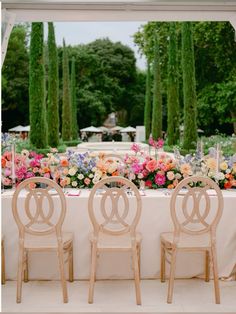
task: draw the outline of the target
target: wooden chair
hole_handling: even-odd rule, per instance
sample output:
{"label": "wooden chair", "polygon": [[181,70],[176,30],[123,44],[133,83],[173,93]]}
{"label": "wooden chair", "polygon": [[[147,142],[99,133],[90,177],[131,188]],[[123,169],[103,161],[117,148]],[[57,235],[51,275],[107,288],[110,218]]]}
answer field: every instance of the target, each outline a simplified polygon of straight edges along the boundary
{"label": "wooden chair", "polygon": [[[209,178],[203,177],[189,177],[181,181],[175,189],[172,195],[170,207],[172,220],[174,225],[174,232],[161,233],[161,281],[165,282],[165,268],[166,254],[170,255],[170,271],[168,291],[167,303],[172,303],[173,290],[176,264],[176,258],[179,250],[186,251],[203,251],[205,254],[205,281],[209,281],[209,261],[211,260],[213,268],[215,295],[215,303],[220,304],[220,295],[218,277],[218,273],[216,249],[216,228],[222,215],[223,203],[223,198],[222,193],[219,187],[214,181]],[[212,203],[213,199],[215,203]]]}
{"label": "wooden chair", "polygon": [[1,281],[2,285],[4,285],[6,281],[5,270],[5,251],[4,240],[4,236],[1,241]]}
{"label": "wooden chair", "polygon": [[[93,226],[93,231],[90,236],[91,248],[91,266],[88,302],[93,304],[94,286],[96,275],[97,256],[100,252],[107,251],[128,251],[132,253],[132,262],[134,273],[136,297],[136,301],[139,306],[141,303],[140,280],[140,254],[141,234],[136,231],[136,227],[139,221],[141,213],[141,198],[138,190],[134,184],[128,180],[122,177],[117,176],[115,177],[110,177],[102,180],[95,185],[90,193],[88,205],[89,216]],[[130,201],[132,201],[133,210],[130,209]],[[96,197],[97,191],[102,192]]]}
{"label": "wooden chair", "polygon": [[19,230],[19,253],[18,262],[17,285],[17,293],[16,302],[21,303],[22,287],[22,278],[24,275],[24,281],[28,282],[28,252],[43,251],[52,251],[56,252],[58,257],[61,280],[63,296],[63,301],[67,304],[68,298],[64,265],[64,253],[68,256],[67,260],[69,265],[69,280],[73,281],[73,233],[64,233],[61,231],[66,212],[66,202],[64,194],[60,186],[53,181],[46,178],[35,177],[26,180],[19,184],[13,196],[12,205],[13,214]]}

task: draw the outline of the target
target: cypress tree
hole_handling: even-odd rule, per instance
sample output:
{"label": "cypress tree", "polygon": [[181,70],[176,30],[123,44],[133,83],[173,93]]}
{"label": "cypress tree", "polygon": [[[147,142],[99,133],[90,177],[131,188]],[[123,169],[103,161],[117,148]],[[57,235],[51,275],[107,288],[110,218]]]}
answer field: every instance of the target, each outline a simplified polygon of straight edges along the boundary
{"label": "cypress tree", "polygon": [[154,139],[161,138],[162,136],[162,103],[161,86],[160,59],[159,46],[158,35],[159,34],[155,33],[154,42],[154,64],[153,68],[154,74],[153,98],[153,102],[152,121],[152,136]]}
{"label": "cypress tree", "polygon": [[78,137],[78,129],[77,116],[77,112],[76,93],[76,89],[75,70],[75,59],[73,56],[71,66],[71,111],[72,115],[71,119],[72,123],[71,128],[71,133],[72,139],[77,139]]}
{"label": "cypress tree", "polygon": [[147,68],[146,85],[145,102],[144,121],[145,129],[146,139],[150,139],[149,138],[151,131],[151,104],[151,76],[150,63],[148,59],[147,64]]}
{"label": "cypress tree", "polygon": [[197,125],[196,121],[197,107],[196,91],[195,72],[194,48],[193,43],[192,28],[192,24],[189,22],[184,22],[182,25],[182,60],[183,82],[184,109],[184,136],[183,147],[186,149],[190,149],[195,147],[197,139]]}
{"label": "cypress tree", "polygon": [[172,145],[176,144],[179,138],[179,95],[178,88],[179,90],[178,77],[179,73],[178,72],[178,67],[177,46],[176,23],[172,22],[174,23],[170,23],[169,33],[170,35],[169,39],[168,54],[168,75],[167,98],[167,106],[168,110],[167,125],[168,145]]}
{"label": "cypress tree", "polygon": [[68,55],[67,50],[65,45],[65,41],[63,38],[63,93],[62,114],[62,137],[64,141],[68,141],[71,140],[71,104],[70,98],[69,77],[69,68]]}
{"label": "cypress tree", "polygon": [[30,132],[30,142],[37,148],[45,148],[47,145],[47,132],[46,115],[45,92],[45,80],[44,57],[44,43],[43,38],[44,32],[43,23],[39,22],[32,23],[30,49],[29,79],[29,100],[30,122],[31,129]]}
{"label": "cypress tree", "polygon": [[57,147],[59,143],[59,118],[58,95],[58,60],[57,49],[55,39],[54,27],[51,21],[48,25],[48,57],[49,61],[48,70],[48,124],[50,127],[48,130],[48,142],[51,147]]}

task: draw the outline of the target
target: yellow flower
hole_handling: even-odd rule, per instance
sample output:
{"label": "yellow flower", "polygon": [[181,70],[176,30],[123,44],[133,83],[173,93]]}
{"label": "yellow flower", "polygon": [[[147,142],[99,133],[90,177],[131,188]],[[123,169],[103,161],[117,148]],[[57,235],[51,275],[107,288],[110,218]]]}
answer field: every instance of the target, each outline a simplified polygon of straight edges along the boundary
{"label": "yellow flower", "polygon": [[208,159],[207,159],[206,163],[208,168],[211,170],[215,170],[216,168],[216,160],[214,158],[210,158]]}
{"label": "yellow flower", "polygon": [[224,171],[228,168],[228,164],[226,162],[222,162],[220,165],[220,169]]}
{"label": "yellow flower", "polygon": [[233,172],[236,173],[236,163],[234,163],[233,166]]}

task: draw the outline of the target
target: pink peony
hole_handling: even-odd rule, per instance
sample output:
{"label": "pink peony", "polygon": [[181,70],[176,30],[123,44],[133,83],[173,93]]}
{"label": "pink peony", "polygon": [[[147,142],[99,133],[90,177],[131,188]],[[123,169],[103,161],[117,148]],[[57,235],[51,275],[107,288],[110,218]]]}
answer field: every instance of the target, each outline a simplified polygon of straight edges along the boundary
{"label": "pink peony", "polygon": [[159,172],[155,175],[155,183],[160,186],[164,185],[166,181],[165,175],[163,173]]}
{"label": "pink peony", "polygon": [[36,167],[40,167],[40,163],[39,160],[35,159],[33,160],[31,160],[30,163],[30,167],[35,168]]}
{"label": "pink peony", "polygon": [[132,168],[132,171],[136,174],[140,173],[143,169],[142,165],[138,164],[139,163],[134,163],[131,168]]}
{"label": "pink peony", "polygon": [[157,161],[153,159],[154,160],[151,160],[147,163],[146,168],[148,171],[153,172],[157,169]]}
{"label": "pink peony", "polygon": [[30,172],[27,172],[25,176],[26,180],[28,178],[34,177],[35,176],[34,173]]}

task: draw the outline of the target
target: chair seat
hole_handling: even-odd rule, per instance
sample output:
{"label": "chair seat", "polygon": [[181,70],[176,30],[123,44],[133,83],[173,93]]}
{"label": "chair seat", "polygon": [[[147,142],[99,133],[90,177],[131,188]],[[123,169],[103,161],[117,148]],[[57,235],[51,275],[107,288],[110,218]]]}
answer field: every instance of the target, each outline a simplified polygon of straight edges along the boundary
{"label": "chair seat", "polygon": [[[210,238],[209,234],[205,233],[206,234],[196,235],[192,236],[192,235],[184,233],[181,233],[180,236],[177,246],[179,248],[184,248],[188,249],[189,248],[199,249],[204,248],[208,248],[211,246],[210,242]],[[174,233],[172,232],[163,232],[165,233],[161,233],[161,241],[164,242],[167,246],[171,247],[173,244],[174,237]]]}
{"label": "chair seat", "polygon": [[[32,250],[39,249],[57,249],[58,247],[57,239],[55,235],[40,236],[36,236],[28,235],[28,233],[25,237],[24,247],[27,249],[34,249]],[[63,232],[62,235],[63,247],[65,247],[65,248],[72,242],[73,238],[73,233],[69,232]]]}
{"label": "chair seat", "polygon": [[[132,247],[130,234],[126,234],[118,236],[109,235],[109,234],[100,233],[98,239],[98,244],[97,248],[103,250],[123,250],[131,250]],[[136,243],[139,244],[141,243],[142,237],[141,233],[137,232],[136,235]],[[93,231],[89,236],[89,240],[93,243],[95,239]]]}

